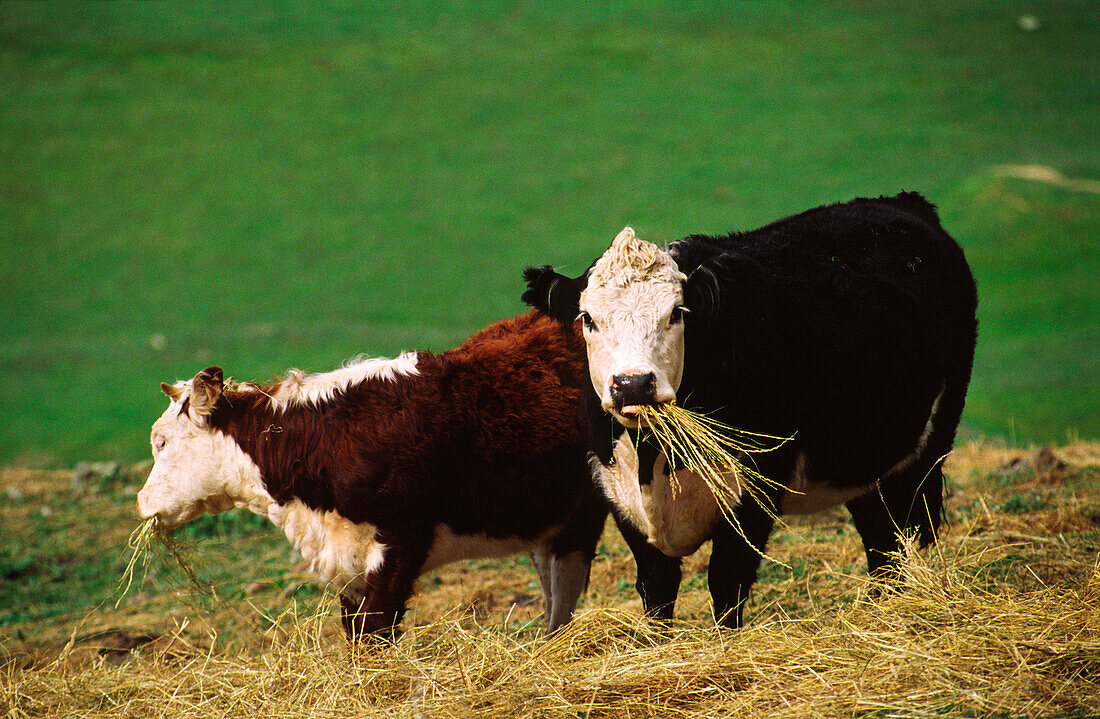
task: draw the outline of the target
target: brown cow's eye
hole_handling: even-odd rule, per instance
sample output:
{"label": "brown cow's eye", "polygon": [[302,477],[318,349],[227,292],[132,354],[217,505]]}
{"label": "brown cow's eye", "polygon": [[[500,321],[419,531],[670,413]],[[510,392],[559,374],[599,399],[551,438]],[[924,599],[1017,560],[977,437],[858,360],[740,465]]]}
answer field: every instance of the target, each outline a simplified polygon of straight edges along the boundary
{"label": "brown cow's eye", "polygon": [[684,316],[688,311],[688,309],[682,306],[677,306],[671,311],[669,318],[669,324],[672,325],[680,324],[683,320]]}
{"label": "brown cow's eye", "polygon": [[595,324],[590,315],[586,312],[582,311],[579,316],[583,323],[585,329],[593,332],[598,331],[598,329]]}

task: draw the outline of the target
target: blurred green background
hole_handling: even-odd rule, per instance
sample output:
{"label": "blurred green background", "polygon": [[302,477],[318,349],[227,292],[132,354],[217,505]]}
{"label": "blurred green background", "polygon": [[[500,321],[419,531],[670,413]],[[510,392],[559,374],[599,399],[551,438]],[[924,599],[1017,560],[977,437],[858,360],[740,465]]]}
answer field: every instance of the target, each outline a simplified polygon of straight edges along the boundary
{"label": "blurred green background", "polygon": [[8,2],[0,9],[0,463],[63,467],[84,459],[136,459],[148,456],[148,428],[166,404],[157,386],[218,363],[238,379],[269,379],[292,366],[322,372],[357,354],[391,355],[402,349],[447,349],[487,322],[519,312],[522,267],[546,262],[577,274],[629,223],[654,242],[753,227],[821,203],[918,189],[940,206],[945,227],[962,242],[979,281],[981,336],[963,430],[1025,443],[1100,436],[1100,239],[1100,8],[1091,0],[1033,1],[620,3],[462,2],[314,3]]}

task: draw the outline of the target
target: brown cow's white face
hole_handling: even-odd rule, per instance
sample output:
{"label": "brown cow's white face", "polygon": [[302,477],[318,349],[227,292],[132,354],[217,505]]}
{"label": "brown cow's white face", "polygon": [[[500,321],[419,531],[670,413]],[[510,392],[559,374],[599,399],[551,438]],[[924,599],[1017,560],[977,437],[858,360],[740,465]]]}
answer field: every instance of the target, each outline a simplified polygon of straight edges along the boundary
{"label": "brown cow's white face", "polygon": [[[169,529],[206,513],[215,514],[236,507],[267,517],[280,528],[310,562],[312,570],[351,598],[362,598],[367,590],[367,577],[382,564],[387,546],[377,541],[375,527],[365,523],[354,524],[335,511],[316,510],[295,499],[280,506],[265,489],[259,468],[231,437],[210,427],[208,419],[223,390],[221,369],[209,367],[190,381],[161,387],[172,400],[167,410],[153,425],[151,440],[155,464],[137,500],[140,515],[146,519],[155,516]],[[322,375],[320,380],[305,378],[304,392],[271,399],[274,404],[302,401],[312,402],[332,385],[333,375]],[[296,393],[301,388],[303,378],[298,376],[292,386]],[[349,373],[338,371],[336,380]]]}
{"label": "brown cow's white face", "polygon": [[637,426],[637,405],[666,403],[673,400],[682,378],[684,351],[684,301],[683,284],[686,278],[670,255],[653,244],[637,239],[632,229],[627,227],[616,237],[611,246],[589,271],[586,289],[581,292],[579,306],[583,322],[591,382],[605,411],[611,412],[620,423],[630,427]]}
{"label": "brown cow's white face", "polygon": [[[221,389],[220,371],[214,385],[201,372],[193,381],[162,386],[172,399],[168,409],[153,425],[151,436],[154,466],[136,502],[143,520],[155,516],[167,527],[175,527],[206,513],[216,514],[234,507],[244,507],[264,514],[271,499],[263,489],[258,468],[230,437],[209,427],[206,420]],[[199,392],[194,389],[197,383],[202,384]]]}

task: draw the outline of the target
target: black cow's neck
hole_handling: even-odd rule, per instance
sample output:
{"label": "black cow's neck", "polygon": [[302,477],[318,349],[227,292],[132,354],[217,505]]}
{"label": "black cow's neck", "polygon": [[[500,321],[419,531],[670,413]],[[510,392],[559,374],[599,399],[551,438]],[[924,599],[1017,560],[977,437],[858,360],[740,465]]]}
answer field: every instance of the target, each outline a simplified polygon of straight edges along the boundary
{"label": "black cow's neck", "polygon": [[588,448],[596,457],[600,463],[606,466],[612,464],[614,445],[626,429],[603,410],[598,395],[589,382],[583,380],[580,407],[580,422],[586,438]]}

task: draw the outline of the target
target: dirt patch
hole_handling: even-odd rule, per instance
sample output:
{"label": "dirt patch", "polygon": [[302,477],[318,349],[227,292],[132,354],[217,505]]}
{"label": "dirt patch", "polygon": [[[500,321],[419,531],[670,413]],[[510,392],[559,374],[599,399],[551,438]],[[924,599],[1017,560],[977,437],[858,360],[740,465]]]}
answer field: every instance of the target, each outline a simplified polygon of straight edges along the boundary
{"label": "dirt patch", "polygon": [[1051,167],[1039,165],[1006,165],[996,168],[997,173],[1003,176],[1035,181],[1057,186],[1076,192],[1100,194],[1100,181],[1086,178],[1068,178],[1058,171]]}

